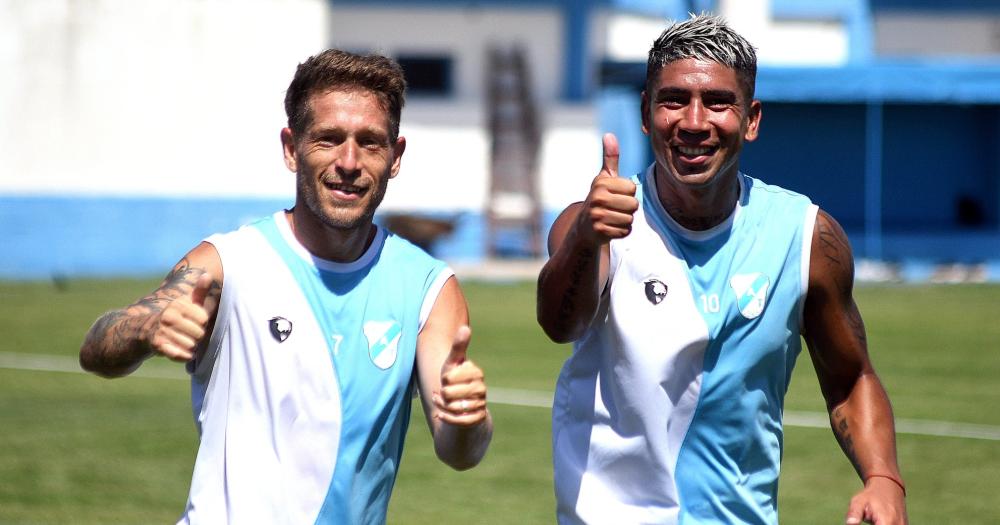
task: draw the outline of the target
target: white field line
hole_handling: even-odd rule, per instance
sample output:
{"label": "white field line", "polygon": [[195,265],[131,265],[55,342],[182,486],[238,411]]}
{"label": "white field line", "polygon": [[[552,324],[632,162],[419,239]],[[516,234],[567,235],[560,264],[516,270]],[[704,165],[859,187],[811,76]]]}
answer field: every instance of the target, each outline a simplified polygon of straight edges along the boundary
{"label": "white field line", "polygon": [[[929,420],[897,419],[895,423],[897,433],[956,438],[962,438],[1000,441],[1000,426],[962,423]],[[0,352],[0,369],[48,372],[85,373],[74,358],[59,356]],[[526,407],[551,408],[552,402],[552,393],[543,391],[489,387],[489,401],[493,403]],[[829,418],[825,413],[790,411],[785,411],[784,424],[790,426],[813,428],[830,428]],[[160,379],[187,380],[187,376],[180,365],[152,366],[146,365],[135,372],[129,377],[138,377]]]}

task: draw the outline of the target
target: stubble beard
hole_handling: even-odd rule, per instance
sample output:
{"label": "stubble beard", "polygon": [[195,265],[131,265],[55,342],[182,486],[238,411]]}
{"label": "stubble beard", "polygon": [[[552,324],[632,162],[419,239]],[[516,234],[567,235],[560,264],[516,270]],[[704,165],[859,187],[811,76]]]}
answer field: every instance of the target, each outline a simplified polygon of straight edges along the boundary
{"label": "stubble beard", "polygon": [[352,213],[357,207],[339,207],[333,206],[325,207],[311,178],[301,173],[297,174],[298,193],[302,197],[307,208],[321,223],[332,229],[344,231],[355,230],[373,221],[375,212],[386,194],[388,179],[374,187],[373,191],[364,207],[357,216]]}

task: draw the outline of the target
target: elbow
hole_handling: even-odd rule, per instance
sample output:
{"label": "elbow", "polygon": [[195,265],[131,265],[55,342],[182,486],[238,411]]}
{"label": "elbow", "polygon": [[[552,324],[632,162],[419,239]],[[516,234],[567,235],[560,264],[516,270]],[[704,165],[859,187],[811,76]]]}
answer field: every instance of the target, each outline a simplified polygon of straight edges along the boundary
{"label": "elbow", "polygon": [[440,460],[451,468],[456,471],[463,471],[471,469],[476,466],[481,462],[483,456],[475,457],[454,457],[443,455],[439,453],[438,456]]}
{"label": "elbow", "polygon": [[86,343],[80,348],[79,361],[80,366],[84,371],[92,373],[98,373],[98,371],[92,349]]}
{"label": "elbow", "polygon": [[448,435],[446,439],[443,433],[435,437],[434,444],[435,452],[440,461],[457,471],[465,471],[477,466],[485,456],[492,439],[493,428],[491,416],[487,415],[487,418],[476,425],[459,430],[459,434]]}
{"label": "elbow", "polygon": [[133,371],[137,367],[113,367],[106,364],[101,361],[95,350],[85,343],[80,351],[79,360],[80,367],[85,371],[107,379],[119,378],[127,375]]}
{"label": "elbow", "polygon": [[539,321],[544,333],[548,336],[550,340],[558,344],[567,344],[572,343],[579,339],[580,335],[559,327],[555,327],[550,324],[545,323],[540,320]]}
{"label": "elbow", "polygon": [[579,323],[569,323],[565,317],[554,316],[539,304],[536,314],[536,318],[538,323],[548,338],[558,344],[565,344],[572,343],[580,339],[583,335],[585,331],[585,327]]}

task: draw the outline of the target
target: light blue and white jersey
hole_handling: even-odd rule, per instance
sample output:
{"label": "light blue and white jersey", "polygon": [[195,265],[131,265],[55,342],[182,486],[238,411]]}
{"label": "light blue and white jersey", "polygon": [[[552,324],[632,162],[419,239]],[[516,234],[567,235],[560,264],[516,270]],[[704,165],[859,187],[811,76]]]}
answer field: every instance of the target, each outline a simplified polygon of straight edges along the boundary
{"label": "light blue and white jersey", "polygon": [[553,447],[558,520],[565,524],[777,523],[777,483],[781,455],[783,401],[800,345],[801,316],[808,280],[810,249],[817,208],[805,197],[739,174],[741,193],[732,216],[709,231],[690,231],[677,224],[659,203],[652,167],[634,179],[640,204],[629,236],[611,241],[610,276],[596,319],[566,362],[558,380],[553,409]]}
{"label": "light blue and white jersey", "polygon": [[370,248],[355,263],[337,263],[315,258],[295,239],[283,211],[235,231],[207,238],[221,256],[225,282],[216,321],[206,353],[190,366],[193,410],[201,438],[188,503],[180,523],[359,524],[384,523],[407,428],[415,380],[414,365],[417,336],[451,270],[410,243],[379,228]]}

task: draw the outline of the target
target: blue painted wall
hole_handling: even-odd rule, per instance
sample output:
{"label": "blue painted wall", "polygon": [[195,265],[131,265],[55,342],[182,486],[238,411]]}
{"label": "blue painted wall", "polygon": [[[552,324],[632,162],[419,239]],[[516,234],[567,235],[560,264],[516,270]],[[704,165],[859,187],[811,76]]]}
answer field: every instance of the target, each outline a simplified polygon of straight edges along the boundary
{"label": "blue painted wall", "polygon": [[756,141],[745,145],[740,168],[751,176],[807,195],[836,218],[847,229],[862,229],[864,224],[864,133],[857,131],[864,126],[864,108],[859,105],[764,103],[760,134]]}
{"label": "blue painted wall", "polygon": [[[229,199],[0,196],[0,279],[39,280],[64,277],[91,276],[133,276],[138,277],[163,276],[188,251],[210,234],[231,230],[293,204],[292,199]],[[470,213],[442,216],[455,221],[455,233],[440,239],[430,247],[433,255],[451,262],[478,262],[484,258],[485,219],[481,213]],[[504,251],[515,254],[526,249],[523,238],[510,236],[500,239]],[[542,219],[545,235],[560,210],[547,210]],[[382,217],[376,214],[376,222],[381,223]]]}
{"label": "blue painted wall", "polygon": [[253,200],[74,197],[0,197],[0,278],[36,279],[63,276],[165,275],[172,265],[203,238],[218,231],[225,231],[292,204],[288,201],[263,199]]}

